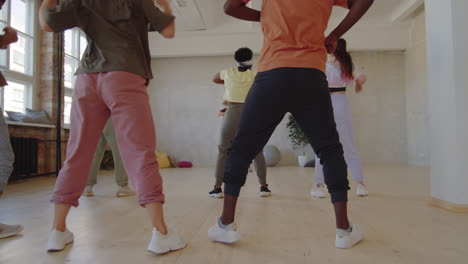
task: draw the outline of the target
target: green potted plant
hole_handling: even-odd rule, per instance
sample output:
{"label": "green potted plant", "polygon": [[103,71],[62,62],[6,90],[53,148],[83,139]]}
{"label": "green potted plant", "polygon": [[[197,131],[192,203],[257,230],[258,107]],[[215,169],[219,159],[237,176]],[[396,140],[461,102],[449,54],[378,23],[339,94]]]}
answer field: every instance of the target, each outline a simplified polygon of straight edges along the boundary
{"label": "green potted plant", "polygon": [[307,157],[305,152],[305,148],[309,143],[309,141],[302,130],[298,123],[292,115],[289,115],[289,119],[287,125],[288,130],[289,128],[289,137],[293,146],[294,151],[295,150],[301,150],[300,154],[302,154],[298,156],[298,162],[300,166],[304,166],[307,162]]}

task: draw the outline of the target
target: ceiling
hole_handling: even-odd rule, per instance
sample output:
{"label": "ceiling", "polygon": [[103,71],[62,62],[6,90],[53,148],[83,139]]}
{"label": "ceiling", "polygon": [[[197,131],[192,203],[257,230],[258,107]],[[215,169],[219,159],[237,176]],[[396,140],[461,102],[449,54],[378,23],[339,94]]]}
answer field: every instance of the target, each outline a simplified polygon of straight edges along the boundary
{"label": "ceiling", "polygon": [[[175,14],[177,17],[177,27],[179,32],[205,31],[214,29],[222,25],[231,23],[235,23],[232,19],[223,14],[223,7],[225,0],[170,0]],[[408,14],[404,13],[414,5],[420,5],[423,0],[375,0],[374,4],[364,18],[364,21],[381,24],[387,23],[400,22],[405,19]],[[338,20],[346,14],[346,10],[339,8],[335,8],[332,16],[332,20]],[[260,8],[261,4],[261,0],[253,0],[251,4],[256,8]]]}

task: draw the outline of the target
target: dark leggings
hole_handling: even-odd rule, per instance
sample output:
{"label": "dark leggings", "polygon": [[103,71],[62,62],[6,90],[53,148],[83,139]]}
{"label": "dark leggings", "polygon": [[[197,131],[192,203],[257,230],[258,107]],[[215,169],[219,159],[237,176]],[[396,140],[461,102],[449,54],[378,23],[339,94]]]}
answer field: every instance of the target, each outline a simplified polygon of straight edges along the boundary
{"label": "dark leggings", "polygon": [[229,151],[224,177],[225,193],[229,195],[238,196],[241,188],[245,183],[250,163],[266,144],[277,126],[282,120],[287,112],[291,113],[302,128],[323,166],[325,180],[333,203],[347,201],[347,193],[349,189],[349,183],[347,177],[347,167],[335,123],[329,90],[325,74],[317,69],[293,68],[278,68],[258,74],[246,100],[237,133]]}

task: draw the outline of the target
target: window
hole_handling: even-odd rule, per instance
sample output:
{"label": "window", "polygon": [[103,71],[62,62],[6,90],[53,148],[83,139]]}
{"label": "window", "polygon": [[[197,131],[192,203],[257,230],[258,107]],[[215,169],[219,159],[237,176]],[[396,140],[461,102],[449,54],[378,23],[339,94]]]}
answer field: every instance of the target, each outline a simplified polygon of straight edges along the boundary
{"label": "window", "polygon": [[18,33],[18,42],[12,44],[6,49],[0,51],[0,69],[10,85],[0,88],[0,106],[5,110],[11,111],[24,112],[26,107],[32,107],[33,84],[34,80],[33,74],[34,68],[34,51],[35,7],[34,0],[10,0],[5,3],[0,13],[0,30],[8,26],[14,28]]}
{"label": "window", "polygon": [[72,101],[72,97],[75,81],[75,77],[74,75],[78,68],[80,64],[80,58],[82,57],[87,45],[86,35],[78,28],[75,28],[70,30],[65,31],[64,38],[64,50],[65,54],[64,65],[64,84],[65,88],[64,109],[64,124],[69,125],[70,121],[70,114]]}

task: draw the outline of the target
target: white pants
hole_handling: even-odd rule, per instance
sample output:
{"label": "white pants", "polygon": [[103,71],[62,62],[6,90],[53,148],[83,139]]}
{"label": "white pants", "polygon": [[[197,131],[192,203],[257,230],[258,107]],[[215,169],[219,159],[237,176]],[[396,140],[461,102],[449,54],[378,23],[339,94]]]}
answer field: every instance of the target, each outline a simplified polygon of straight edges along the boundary
{"label": "white pants", "polygon": [[12,172],[13,171],[14,155],[10,141],[9,133],[8,131],[8,127],[5,121],[3,114],[3,110],[4,109],[0,108],[0,192],[4,191],[5,187]]}
{"label": "white pants", "polygon": [[[353,178],[357,182],[363,182],[363,175],[361,158],[357,148],[354,136],[354,130],[351,111],[348,99],[346,94],[342,94],[332,93],[331,95],[334,112],[334,116],[341,143],[343,144],[344,156],[349,170]],[[316,155],[315,180],[316,184],[324,184],[323,166],[320,164],[320,160]]]}

